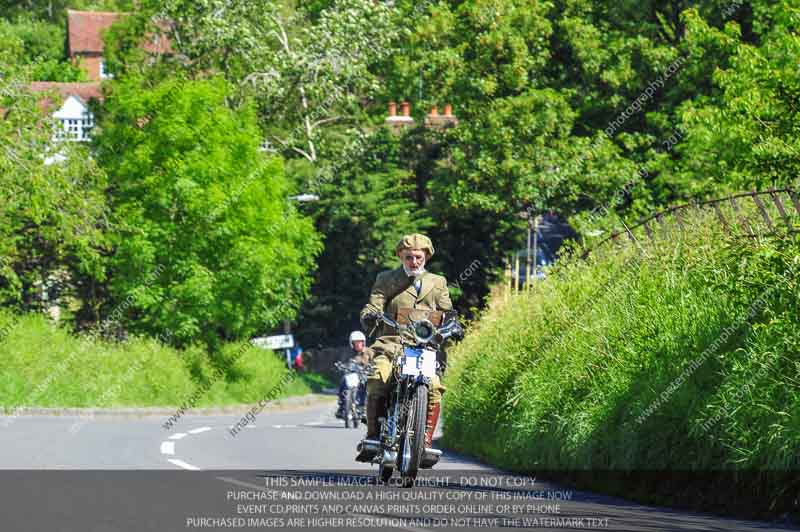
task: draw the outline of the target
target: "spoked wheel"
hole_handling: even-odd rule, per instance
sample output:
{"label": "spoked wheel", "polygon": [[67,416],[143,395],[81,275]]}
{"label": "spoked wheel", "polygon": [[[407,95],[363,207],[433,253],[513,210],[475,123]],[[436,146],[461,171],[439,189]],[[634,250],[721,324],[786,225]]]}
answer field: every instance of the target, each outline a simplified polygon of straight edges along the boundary
{"label": "spoked wheel", "polygon": [[356,390],[351,390],[348,394],[348,405],[347,416],[351,419],[351,428],[358,428],[360,421],[360,417],[358,413],[358,408],[356,394]]}
{"label": "spoked wheel", "polygon": [[353,401],[351,392],[348,390],[345,394],[345,402],[344,406],[345,420],[345,428],[351,428],[353,421],[353,417],[351,413],[353,406]]}
{"label": "spoked wheel", "polygon": [[401,470],[403,487],[413,487],[415,482],[424,451],[424,444],[427,415],[428,391],[426,386],[419,385],[416,389],[414,395],[409,402],[405,434],[401,448]]}

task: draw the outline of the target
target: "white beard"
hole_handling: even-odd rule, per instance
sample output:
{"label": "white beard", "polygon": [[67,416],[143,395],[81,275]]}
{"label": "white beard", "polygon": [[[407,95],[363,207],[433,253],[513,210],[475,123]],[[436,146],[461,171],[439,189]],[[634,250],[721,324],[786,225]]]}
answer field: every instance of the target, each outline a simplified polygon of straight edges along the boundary
{"label": "white beard", "polygon": [[402,265],[404,271],[407,276],[412,277],[418,277],[425,273],[425,265],[424,263],[414,270],[409,269],[405,264]]}

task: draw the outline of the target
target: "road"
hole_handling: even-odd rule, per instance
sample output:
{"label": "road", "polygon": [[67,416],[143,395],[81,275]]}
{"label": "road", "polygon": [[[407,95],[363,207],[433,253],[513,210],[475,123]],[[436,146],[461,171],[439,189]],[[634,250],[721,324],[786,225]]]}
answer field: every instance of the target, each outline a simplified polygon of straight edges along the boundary
{"label": "road", "polygon": [[354,449],[363,431],[347,429],[333,417],[333,403],[262,412],[254,422],[233,436],[230,431],[241,415],[185,416],[170,431],[163,429],[164,415],[139,417],[100,415],[91,419],[69,416],[19,416],[5,426],[0,416],[0,489],[3,493],[1,531],[149,531],[295,528],[321,530],[360,528],[364,530],[481,530],[530,529],[642,531],[783,531],[795,528],[643,506],[609,497],[566,489],[548,482],[504,473],[462,456],[446,452],[438,467],[422,476],[422,487],[411,489],[370,485],[376,469],[353,461]]}

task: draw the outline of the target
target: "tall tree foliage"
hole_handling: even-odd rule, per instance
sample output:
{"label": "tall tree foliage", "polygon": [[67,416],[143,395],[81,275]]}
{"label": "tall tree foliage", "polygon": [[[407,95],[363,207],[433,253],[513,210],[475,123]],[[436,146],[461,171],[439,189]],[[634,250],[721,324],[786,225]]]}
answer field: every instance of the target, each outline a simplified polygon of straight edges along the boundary
{"label": "tall tree foliage", "polygon": [[66,59],[65,42],[65,26],[23,18],[12,22],[0,19],[0,41],[4,41],[9,50],[16,48],[9,41],[18,41],[20,46],[15,58],[17,64],[30,66],[30,77],[36,81],[58,81],[65,82],[86,81],[86,75],[82,70]]}
{"label": "tall tree foliage", "polygon": [[196,81],[174,79],[147,89],[135,77],[113,84],[101,119],[97,153],[100,162],[113,178],[111,197],[116,228],[113,238],[115,253],[110,262],[109,277],[112,291],[130,329],[151,333],[170,332],[178,345],[201,341],[214,350],[221,340],[234,340],[261,333],[294,316],[307,291],[320,243],[309,220],[299,215],[287,199],[288,188],[280,160],[258,151],[259,138],[253,107],[247,104],[231,110],[225,103],[229,85],[220,79]]}
{"label": "tall tree foliage", "polygon": [[49,22],[62,27],[66,20],[68,9],[102,11],[131,11],[137,3],[133,0],[0,0],[0,17],[9,20],[14,20],[19,18],[30,17],[34,19]]}
{"label": "tall tree foliage", "polygon": [[[128,67],[124,53],[136,47],[137,39],[148,32],[161,32],[168,35],[177,51],[176,55],[166,60],[193,77],[201,77],[210,71],[219,72],[239,87],[239,96],[253,95],[257,99],[265,139],[274,150],[290,158],[301,157],[314,164],[341,151],[349,135],[341,135],[342,128],[353,127],[363,115],[359,103],[377,90],[378,80],[370,67],[389,53],[391,40],[398,30],[391,24],[389,8],[382,3],[365,0],[337,0],[311,17],[308,11],[279,2],[265,2],[206,0],[160,0],[142,3],[138,16],[112,38],[112,67],[122,71]],[[134,58],[134,63],[141,63],[139,56]]]}
{"label": "tall tree foliage", "polygon": [[320,181],[318,190],[320,200],[306,207],[314,218],[318,229],[325,238],[325,248],[319,258],[316,276],[311,296],[304,306],[300,317],[302,341],[308,345],[342,344],[349,331],[360,327],[358,314],[369,296],[369,291],[378,272],[399,266],[393,248],[404,234],[428,230],[432,223],[426,210],[418,208],[414,201],[413,177],[401,158],[402,148],[399,138],[382,128],[364,140],[365,145],[334,172],[329,180]]}
{"label": "tall tree foliage", "polygon": [[[26,310],[40,308],[45,290],[74,287],[81,277],[101,274],[101,255],[104,239],[103,230],[106,226],[105,175],[89,158],[85,147],[72,143],[55,143],[54,136],[57,125],[42,107],[44,95],[31,93],[26,89],[30,78],[30,67],[20,67],[16,59],[23,52],[20,42],[11,40],[0,44],[0,304],[10,304]],[[57,94],[49,94],[49,110],[61,100]],[[62,296],[74,295],[67,290]]]}
{"label": "tall tree foliage", "polygon": [[800,174],[800,144],[798,140],[800,92],[800,73],[796,60],[800,52],[800,38],[796,33],[800,23],[800,8],[782,4],[777,6],[756,5],[758,42],[754,44],[742,43],[740,26],[731,24],[721,29],[712,26],[695,12],[686,13],[692,32],[689,38],[692,45],[701,50],[714,46],[728,51],[729,59],[725,66],[714,71],[712,78],[716,92],[707,98],[686,102],[678,108],[685,140],[678,148],[679,156],[668,169],[672,185],[688,194],[705,194],[783,186],[796,183]]}

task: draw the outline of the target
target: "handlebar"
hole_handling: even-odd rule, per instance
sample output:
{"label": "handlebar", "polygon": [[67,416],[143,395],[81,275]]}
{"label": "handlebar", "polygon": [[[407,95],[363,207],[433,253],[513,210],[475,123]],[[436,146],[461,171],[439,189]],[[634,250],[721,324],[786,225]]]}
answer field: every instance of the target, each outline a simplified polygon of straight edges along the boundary
{"label": "handlebar", "polygon": [[334,367],[338,370],[342,372],[356,372],[360,373],[367,372],[368,368],[357,363],[352,362],[334,361]]}
{"label": "handlebar", "polygon": [[[463,337],[464,329],[454,316],[453,316],[437,329],[430,320],[426,319],[411,321],[406,325],[401,325],[385,313],[375,313],[372,317],[377,320],[381,321],[401,333],[408,331],[413,335],[417,342],[423,344],[431,342],[437,336],[442,339],[434,343],[442,344],[450,336]],[[373,336],[377,323],[370,332],[370,336]]]}

